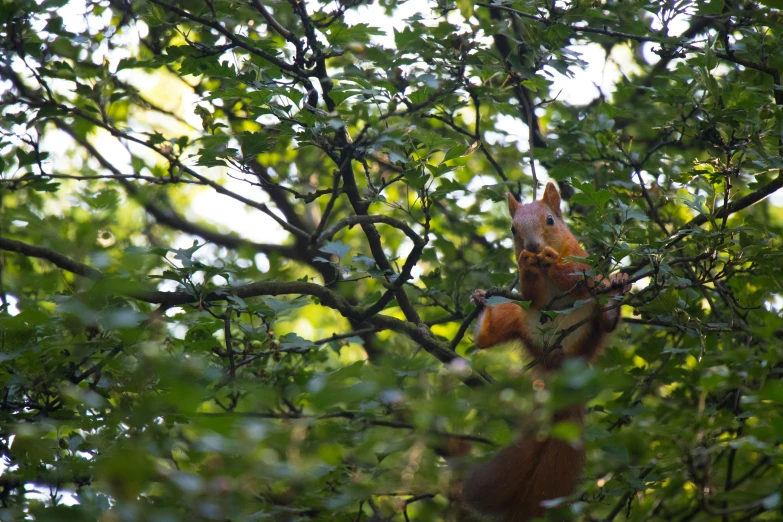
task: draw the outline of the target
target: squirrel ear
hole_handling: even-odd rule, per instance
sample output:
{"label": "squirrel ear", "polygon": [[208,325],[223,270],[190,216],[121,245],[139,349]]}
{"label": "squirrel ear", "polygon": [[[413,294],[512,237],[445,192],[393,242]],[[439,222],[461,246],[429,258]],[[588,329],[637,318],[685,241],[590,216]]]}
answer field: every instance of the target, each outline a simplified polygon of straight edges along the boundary
{"label": "squirrel ear", "polygon": [[560,206],[561,202],[560,196],[555,184],[553,182],[549,182],[546,186],[542,201],[553,210],[558,217],[562,217]]}
{"label": "squirrel ear", "polygon": [[511,192],[506,193],[507,196],[509,213],[512,218],[515,216],[516,212],[519,207],[519,203]]}

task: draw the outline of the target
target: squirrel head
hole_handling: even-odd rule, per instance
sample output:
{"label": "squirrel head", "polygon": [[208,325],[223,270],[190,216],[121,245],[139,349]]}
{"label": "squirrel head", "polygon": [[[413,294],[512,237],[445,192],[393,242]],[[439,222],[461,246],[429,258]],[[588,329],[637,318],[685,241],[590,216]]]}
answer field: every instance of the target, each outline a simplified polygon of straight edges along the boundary
{"label": "squirrel head", "polygon": [[509,212],[512,219],[511,231],[514,242],[516,257],[524,250],[539,254],[547,245],[562,255],[569,255],[568,251],[576,241],[562,217],[560,206],[560,196],[554,183],[549,182],[546,186],[542,199],[525,204],[519,203],[511,193],[507,193]]}

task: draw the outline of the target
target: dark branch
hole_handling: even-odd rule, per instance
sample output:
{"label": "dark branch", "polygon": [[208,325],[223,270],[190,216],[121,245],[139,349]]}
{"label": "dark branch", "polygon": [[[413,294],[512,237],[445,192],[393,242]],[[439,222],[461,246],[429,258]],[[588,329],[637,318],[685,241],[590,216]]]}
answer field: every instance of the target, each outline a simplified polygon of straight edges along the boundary
{"label": "dark branch", "polygon": [[76,261],[52,250],[46,248],[40,247],[0,236],[0,249],[19,253],[27,256],[46,260],[65,270],[84,277],[95,280],[102,276],[101,272],[85,264]]}

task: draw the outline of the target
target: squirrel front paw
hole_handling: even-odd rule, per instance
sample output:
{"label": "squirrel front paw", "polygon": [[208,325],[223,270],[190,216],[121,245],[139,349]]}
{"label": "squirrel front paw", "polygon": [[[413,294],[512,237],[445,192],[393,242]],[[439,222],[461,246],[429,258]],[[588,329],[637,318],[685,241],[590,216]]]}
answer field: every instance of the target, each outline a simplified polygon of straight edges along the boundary
{"label": "squirrel front paw", "polygon": [[616,295],[622,295],[626,294],[631,290],[631,286],[628,282],[629,277],[628,274],[622,273],[617,273],[606,278],[600,275],[596,276],[595,281],[597,281],[601,288],[609,290],[609,293]]}
{"label": "squirrel front paw", "polygon": [[540,266],[545,269],[557,264],[560,259],[559,253],[551,247],[547,246],[537,255],[537,261]]}
{"label": "squirrel front paw", "polygon": [[472,294],[470,298],[471,302],[477,305],[486,305],[487,301],[486,295],[486,291],[482,289],[476,289]]}
{"label": "squirrel front paw", "polygon": [[533,268],[537,266],[539,261],[536,254],[532,252],[527,250],[523,250],[518,257],[518,262],[521,267],[528,269]]}
{"label": "squirrel front paw", "polygon": [[624,273],[617,273],[610,276],[609,281],[609,287],[613,290],[620,289],[616,293],[620,295],[624,295],[631,291],[631,286],[628,282],[629,278],[628,274]]}

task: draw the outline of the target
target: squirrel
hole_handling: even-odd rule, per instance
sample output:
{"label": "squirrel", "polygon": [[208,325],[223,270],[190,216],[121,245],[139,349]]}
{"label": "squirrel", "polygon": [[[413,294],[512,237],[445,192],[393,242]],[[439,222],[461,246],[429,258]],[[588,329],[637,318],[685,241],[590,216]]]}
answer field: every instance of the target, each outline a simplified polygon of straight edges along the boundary
{"label": "squirrel", "polygon": [[[624,294],[630,290],[627,273],[616,274],[607,280],[598,276],[591,278],[584,274],[591,267],[583,263],[563,259],[588,256],[562,218],[560,196],[554,184],[549,182],[542,199],[528,204],[520,204],[511,193],[507,194],[515,256],[519,269],[521,296],[531,303],[527,311],[514,303],[487,306],[486,291],[476,289],[471,298],[474,303],[485,305],[479,314],[475,334],[476,345],[481,349],[514,340],[520,341],[531,356],[543,359],[537,371],[540,379],[560,368],[565,358],[582,358],[588,363],[593,362],[601,350],[608,334],[617,328],[621,316],[619,306],[603,305],[594,299],[568,313],[560,314],[552,321],[541,311],[546,309],[561,310],[572,307],[577,300],[589,300],[595,288],[601,288],[611,295]],[[573,494],[583,468],[585,457],[584,449],[554,438],[540,440],[533,436],[526,436],[500,451],[493,459],[474,470],[462,487],[463,501],[474,510],[510,522],[524,522],[544,515],[545,509],[541,502]],[[567,420],[582,426],[584,422],[584,406],[578,405],[554,413],[553,422]],[[556,343],[563,330],[583,323],[561,340],[558,348],[545,355],[546,346]]]}

